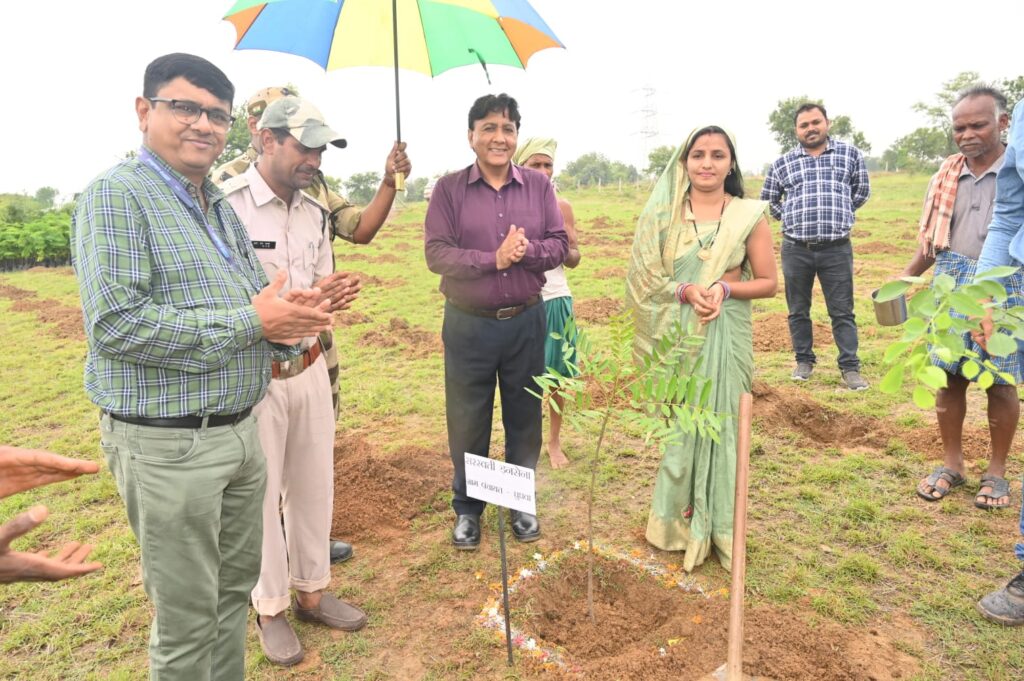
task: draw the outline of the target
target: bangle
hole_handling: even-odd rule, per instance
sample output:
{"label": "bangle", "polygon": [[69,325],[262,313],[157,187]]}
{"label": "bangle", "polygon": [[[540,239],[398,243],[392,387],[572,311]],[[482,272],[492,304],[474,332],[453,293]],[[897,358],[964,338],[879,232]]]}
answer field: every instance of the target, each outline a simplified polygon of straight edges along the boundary
{"label": "bangle", "polygon": [[721,280],[717,280],[715,283],[719,284],[723,289],[725,295],[722,301],[727,300],[731,297],[731,288],[725,281]]}
{"label": "bangle", "polygon": [[694,285],[691,283],[682,283],[677,286],[676,295],[677,299],[680,304],[687,304],[685,293],[688,288]]}

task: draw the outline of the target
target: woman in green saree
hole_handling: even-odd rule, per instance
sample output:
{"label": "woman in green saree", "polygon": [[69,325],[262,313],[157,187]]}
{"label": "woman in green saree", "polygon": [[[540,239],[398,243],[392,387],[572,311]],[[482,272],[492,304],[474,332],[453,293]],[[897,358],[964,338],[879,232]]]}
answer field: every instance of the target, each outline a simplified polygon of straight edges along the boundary
{"label": "woman in green saree", "polygon": [[753,366],[751,299],[773,297],[777,289],[777,274],[771,234],[767,220],[767,203],[743,198],[743,181],[731,136],[716,125],[695,129],[667,165],[638,221],[627,282],[627,300],[634,314],[637,356],[648,354],[656,341],[678,321],[692,334],[702,337],[700,372],[712,381],[709,407],[725,417],[718,444],[698,434],[684,435],[679,443],[667,447],[657,475],[646,535],[648,542],[662,550],[685,551],[683,567],[688,571],[701,564],[714,546],[722,565],[730,570],[735,479],[736,418],[740,395],[751,389]]}

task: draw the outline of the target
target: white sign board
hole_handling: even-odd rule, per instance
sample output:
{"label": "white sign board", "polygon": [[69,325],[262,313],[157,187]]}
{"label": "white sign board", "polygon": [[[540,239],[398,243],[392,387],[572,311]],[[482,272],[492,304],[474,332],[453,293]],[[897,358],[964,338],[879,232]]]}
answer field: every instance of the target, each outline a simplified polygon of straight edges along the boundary
{"label": "white sign board", "polygon": [[468,497],[530,514],[536,515],[536,502],[534,473],[532,469],[494,460],[469,453],[465,453],[465,471]]}

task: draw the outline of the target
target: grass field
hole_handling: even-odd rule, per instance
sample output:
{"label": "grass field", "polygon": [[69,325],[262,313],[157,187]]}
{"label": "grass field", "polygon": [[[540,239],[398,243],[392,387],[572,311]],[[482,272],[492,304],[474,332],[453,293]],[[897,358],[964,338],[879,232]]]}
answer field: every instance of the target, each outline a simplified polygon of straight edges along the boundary
{"label": "grass field", "polygon": [[[816,343],[820,363],[809,385],[794,386],[782,291],[776,298],[755,304],[756,385],[749,528],[748,603],[796,610],[809,622],[840,624],[853,635],[875,633],[915,660],[914,670],[901,678],[999,681],[1024,679],[1024,653],[1019,632],[986,623],[974,611],[975,601],[1020,569],[1011,550],[1018,536],[1016,511],[982,512],[971,504],[988,452],[983,398],[972,390],[965,434],[970,482],[939,505],[919,501],[912,490],[941,454],[934,415],[912,407],[908,394],[853,393],[840,389],[833,344]],[[405,523],[355,531],[356,558],[333,569],[333,589],[367,608],[372,623],[357,634],[337,634],[298,624],[308,659],[289,671],[270,666],[250,634],[246,677],[253,679],[535,679],[529,668],[506,669],[503,645],[473,621],[500,575],[492,511],[485,516],[484,547],[473,555],[456,555],[447,543],[452,516],[443,474]],[[99,475],[0,500],[0,520],[40,502],[50,506],[50,520],[15,548],[40,549],[72,540],[91,540],[104,570],[81,580],[0,587],[0,679],[145,679],[149,608],[139,580],[138,550],[106,465]],[[415,449],[446,465],[440,328],[442,299],[422,257],[422,203],[401,209],[370,247],[336,243],[340,267],[365,274],[362,298],[338,321],[344,407],[339,429],[339,448],[379,462],[398,461]],[[96,413],[81,389],[85,346],[80,324],[76,283],[70,269],[36,269],[0,277],[0,334],[7,348],[0,356],[0,441],[100,461]],[[859,213],[854,235],[856,294],[864,375],[875,384],[883,375],[882,354],[901,332],[875,325],[869,293],[900,270],[911,254],[926,176],[881,175],[873,178],[873,197]],[[629,189],[565,193],[577,215],[584,260],[569,276],[579,317],[600,343],[608,316],[620,307],[632,233],[646,193]],[[659,454],[628,432],[614,432],[600,473],[601,499],[595,515],[601,544],[624,551],[650,553],[642,534]],[[544,538],[533,546],[510,545],[512,569],[532,563],[531,555],[564,549],[582,536],[587,469],[578,461],[591,451],[596,434],[568,432],[562,437],[573,466],[553,472],[542,455],[538,478]],[[708,587],[728,586],[728,574],[711,560],[694,573]],[[343,499],[361,517],[374,516],[373,498]],[[823,333],[829,328],[823,302],[817,292],[812,315]],[[1019,480],[1023,461],[1015,446],[1009,473]],[[1020,483],[1012,485],[1014,504],[1020,502]],[[678,558],[654,551],[665,564]]]}

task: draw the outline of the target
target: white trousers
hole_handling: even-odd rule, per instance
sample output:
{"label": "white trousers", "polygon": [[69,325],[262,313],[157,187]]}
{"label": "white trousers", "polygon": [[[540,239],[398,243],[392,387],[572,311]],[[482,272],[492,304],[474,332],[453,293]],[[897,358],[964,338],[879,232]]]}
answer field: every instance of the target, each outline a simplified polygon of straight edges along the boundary
{"label": "white trousers", "polygon": [[260,615],[272,616],[284,611],[290,604],[290,588],[305,592],[314,592],[327,588],[330,579],[329,538],[333,512],[333,447],[336,425],[326,364],[322,355],[300,375],[291,378],[272,380],[266,396],[254,409],[261,444],[266,456],[267,484],[263,507],[262,561],[260,578],[252,592],[252,603]]}

